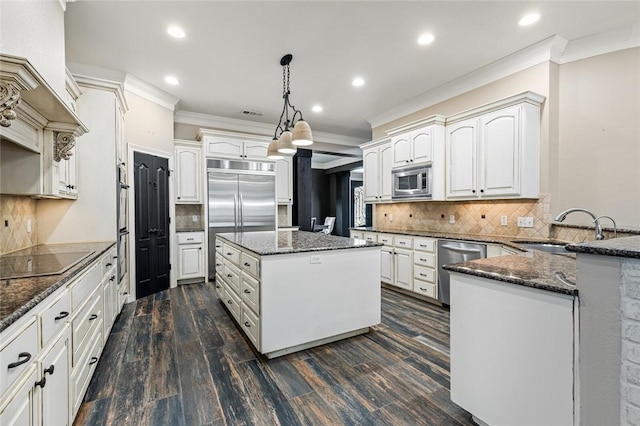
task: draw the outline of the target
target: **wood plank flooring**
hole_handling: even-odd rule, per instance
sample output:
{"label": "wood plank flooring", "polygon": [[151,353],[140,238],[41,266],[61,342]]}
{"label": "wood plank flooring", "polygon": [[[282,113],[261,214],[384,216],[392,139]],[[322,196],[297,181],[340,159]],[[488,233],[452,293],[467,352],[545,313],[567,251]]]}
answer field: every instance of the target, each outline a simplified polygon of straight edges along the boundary
{"label": "wood plank flooring", "polygon": [[77,426],[120,425],[371,425],[473,425],[470,414],[451,402],[449,396],[449,311],[386,289],[382,289],[382,323],[367,334],[270,360],[257,355],[216,297],[211,282],[182,286],[127,304],[116,321],[75,422]]}

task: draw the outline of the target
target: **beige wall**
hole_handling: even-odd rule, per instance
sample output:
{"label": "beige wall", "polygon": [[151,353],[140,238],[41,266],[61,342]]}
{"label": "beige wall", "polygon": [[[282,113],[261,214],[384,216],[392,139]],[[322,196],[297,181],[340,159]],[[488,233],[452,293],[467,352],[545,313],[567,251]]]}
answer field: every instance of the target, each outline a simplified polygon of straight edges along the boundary
{"label": "beige wall", "polygon": [[61,97],[65,98],[65,52],[64,29],[64,12],[59,1],[51,0],[47,1],[0,1],[0,52],[21,57],[26,57],[44,78]]}
{"label": "beige wall", "polygon": [[[597,214],[611,215],[620,225],[640,226],[640,48],[634,48],[594,57],[562,65],[559,74],[559,110],[558,179],[552,202],[552,211],[557,212],[570,207],[581,207],[593,210]],[[586,222],[587,217],[576,213],[574,221]]]}
{"label": "beige wall", "polygon": [[173,155],[174,149],[174,134],[173,111],[145,99],[130,92],[125,93],[129,109],[125,116],[125,139],[126,143],[149,148]]}
{"label": "beige wall", "polygon": [[[27,196],[17,196],[0,194],[0,216],[2,220],[0,236],[0,254],[6,253],[35,245],[38,243],[37,234],[38,229],[37,225],[36,216],[37,204],[36,200]],[[28,232],[27,222],[31,221],[31,232]]]}

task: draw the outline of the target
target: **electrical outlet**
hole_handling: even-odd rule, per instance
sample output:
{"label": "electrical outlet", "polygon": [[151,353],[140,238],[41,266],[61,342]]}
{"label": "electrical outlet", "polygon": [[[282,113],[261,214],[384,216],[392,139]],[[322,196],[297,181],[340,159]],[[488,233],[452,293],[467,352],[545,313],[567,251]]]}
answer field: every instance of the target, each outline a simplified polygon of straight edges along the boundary
{"label": "electrical outlet", "polygon": [[517,226],[521,228],[533,228],[534,226],[533,217],[518,217],[517,220]]}
{"label": "electrical outlet", "polygon": [[198,220],[198,216],[196,215],[192,215],[192,220],[193,222],[197,222]]}
{"label": "electrical outlet", "polygon": [[311,255],[310,258],[310,264],[318,264],[322,263],[320,255]]}
{"label": "electrical outlet", "polygon": [[449,223],[451,224],[455,224],[455,214],[454,216],[453,214],[449,216]]}
{"label": "electrical outlet", "polygon": [[508,224],[508,219],[506,215],[502,215],[504,216],[501,216],[501,225],[503,226],[507,226]]}
{"label": "electrical outlet", "polygon": [[393,220],[393,214],[389,214],[389,221],[392,222]]}
{"label": "electrical outlet", "polygon": [[32,231],[32,224],[30,219],[28,219],[26,223],[26,229],[27,233],[31,233]]}

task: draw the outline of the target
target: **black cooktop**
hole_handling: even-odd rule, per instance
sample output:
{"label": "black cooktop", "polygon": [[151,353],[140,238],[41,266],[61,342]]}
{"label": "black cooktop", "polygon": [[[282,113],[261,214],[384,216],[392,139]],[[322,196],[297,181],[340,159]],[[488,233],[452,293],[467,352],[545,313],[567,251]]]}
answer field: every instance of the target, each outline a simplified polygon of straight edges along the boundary
{"label": "black cooktop", "polygon": [[78,252],[54,253],[46,253],[19,255],[21,254],[0,256],[0,279],[33,277],[38,276],[61,274],[81,261],[93,253],[92,251],[82,251]]}

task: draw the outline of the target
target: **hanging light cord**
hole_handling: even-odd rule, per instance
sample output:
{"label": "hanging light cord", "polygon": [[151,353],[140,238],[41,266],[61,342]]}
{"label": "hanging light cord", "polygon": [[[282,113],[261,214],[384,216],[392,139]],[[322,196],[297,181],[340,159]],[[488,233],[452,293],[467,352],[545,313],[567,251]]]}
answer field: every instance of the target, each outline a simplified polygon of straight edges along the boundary
{"label": "hanging light cord", "polygon": [[[283,95],[284,103],[283,110],[279,119],[279,121],[274,133],[274,139],[278,139],[278,130],[280,130],[280,134],[289,130],[289,126],[295,122],[297,116],[299,115],[299,120],[303,120],[302,112],[296,109],[294,105],[291,104],[289,99],[290,91],[290,68],[289,64],[283,65]],[[295,112],[289,121],[289,112],[288,107],[289,107]],[[283,117],[285,118],[284,127],[283,126]]]}

